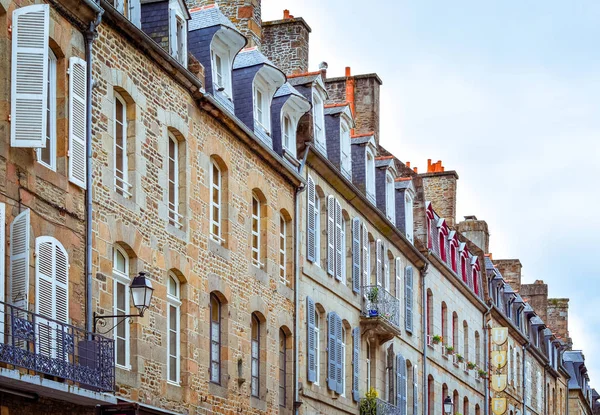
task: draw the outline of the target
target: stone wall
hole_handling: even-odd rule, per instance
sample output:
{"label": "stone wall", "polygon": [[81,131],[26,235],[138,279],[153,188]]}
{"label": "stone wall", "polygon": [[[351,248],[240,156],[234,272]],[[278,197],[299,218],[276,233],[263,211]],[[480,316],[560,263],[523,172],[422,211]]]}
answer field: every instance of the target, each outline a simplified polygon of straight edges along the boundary
{"label": "stone wall", "polygon": [[446,219],[449,226],[454,226],[456,218],[456,198],[458,174],[454,171],[447,171],[443,172],[427,173],[418,175],[423,179],[423,186],[426,200],[432,203],[434,211],[442,218]]}
{"label": "stone wall", "polygon": [[548,296],[548,285],[541,280],[537,280],[532,284],[521,284],[520,293],[524,301],[528,302],[533,308],[538,316],[545,322],[547,322]]}
{"label": "stone wall", "polygon": [[465,220],[458,223],[458,231],[462,233],[465,237],[471,241],[485,253],[489,253],[489,232],[487,223],[482,220],[477,220],[477,218],[473,216],[465,217]]}
{"label": "stone wall", "polygon": [[[278,168],[267,164],[227,130],[223,123],[198,107],[187,91],[156,63],[130,43],[108,22],[100,26],[94,54],[94,78],[99,82],[94,91],[94,255],[94,310],[102,314],[113,313],[113,248],[120,245],[130,256],[130,277],[143,270],[147,272],[155,288],[152,306],[145,316],[131,322],[131,368],[117,368],[117,396],[179,412],[222,414],[236,412],[251,414],[278,412],[279,329],[288,335],[288,350],[292,349],[293,311],[293,279],[286,285],[280,283],[278,262],[280,213],[289,221],[288,234],[293,236],[294,187],[281,176]],[[128,104],[129,179],[132,197],[125,197],[115,192],[113,169],[114,124],[113,107],[115,92],[119,92]],[[167,308],[166,287],[169,273],[174,274],[181,285],[181,380],[178,385],[167,382]],[[169,223],[167,204],[167,161],[169,134],[180,141],[180,208],[183,215],[181,230]],[[209,176],[212,156],[224,173],[223,245],[209,240]],[[222,303],[222,370],[221,385],[209,383],[209,296],[213,292]],[[260,398],[250,398],[250,326],[252,312],[258,312],[264,325],[261,345],[262,381]],[[250,238],[250,210],[254,190],[264,199],[262,237],[265,253],[264,270],[251,265]],[[288,405],[291,409],[292,381],[287,389]],[[293,240],[290,236],[288,255],[291,264]],[[289,358],[288,375],[293,366]]]}
{"label": "stone wall", "polygon": [[294,74],[307,72],[309,67],[309,36],[311,29],[302,18],[296,18],[290,17],[288,12],[287,18],[279,20],[262,23],[262,52],[280,69],[286,74]]}
{"label": "stone wall", "polygon": [[547,318],[546,323],[555,334],[567,345],[570,351],[572,347],[572,340],[569,334],[568,316],[569,302],[569,298],[549,298],[547,304]]}
{"label": "stone wall", "polygon": [[521,287],[521,275],[522,265],[518,259],[505,259],[497,260],[493,259],[493,263],[497,268],[502,275],[505,281],[510,284],[513,290],[520,293]]}

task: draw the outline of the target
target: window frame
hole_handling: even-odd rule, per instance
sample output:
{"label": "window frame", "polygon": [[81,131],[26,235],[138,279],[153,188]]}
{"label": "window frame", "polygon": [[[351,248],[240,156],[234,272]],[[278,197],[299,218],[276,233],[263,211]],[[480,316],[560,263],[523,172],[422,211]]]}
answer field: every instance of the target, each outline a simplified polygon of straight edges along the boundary
{"label": "window frame", "polygon": [[[131,283],[130,274],[130,257],[122,247],[115,245],[113,248],[113,265],[112,269],[113,283],[113,309],[115,315],[125,315],[130,314],[130,299],[129,284]],[[114,329],[115,353],[115,365],[121,369],[131,370],[130,353],[130,345],[131,341],[130,334],[130,327],[127,321],[123,322],[124,330],[124,364],[119,364],[117,341],[118,339],[118,329]],[[117,288],[117,284],[124,285],[124,309],[121,311],[118,307]],[[118,253],[124,258],[124,270],[122,271],[116,268]]]}
{"label": "window frame", "polygon": [[387,169],[385,176],[386,186],[385,185],[386,202],[386,215],[387,219],[391,221],[395,225],[396,220],[395,219],[395,182],[391,170]]}
{"label": "window frame", "polygon": [[[267,134],[271,134],[271,123],[270,104],[271,98],[270,89],[267,82],[259,72],[255,76],[253,83],[253,116],[254,122],[264,130]],[[261,98],[260,107],[258,104],[258,93],[260,93]],[[258,117],[260,110],[261,120]]]}
{"label": "window frame", "polygon": [[[168,161],[167,166],[167,178],[168,182],[167,187],[167,206],[169,215],[169,225],[174,226],[178,229],[180,229],[184,226],[182,222],[183,216],[180,211],[180,194],[181,188],[179,168],[180,170],[180,147],[181,143],[173,133],[169,131],[168,134],[168,153],[167,157]],[[173,172],[174,176],[171,178],[171,163],[173,163]],[[171,144],[173,149],[173,156],[171,153]],[[173,196],[173,202],[171,202],[171,196]],[[171,183],[173,186],[173,191],[171,188]]]}
{"label": "window frame", "polygon": [[[214,37],[211,43],[211,59],[212,79],[214,91],[224,94],[227,98],[232,98],[232,67],[229,49],[225,42],[221,40],[218,34],[214,36]],[[221,79],[221,85],[217,81],[217,74],[219,74],[216,58],[218,57],[221,63],[221,71],[220,75]]]}
{"label": "window frame", "polygon": [[340,124],[340,167],[343,173],[348,176],[351,176],[351,129],[347,122],[343,119],[341,119]]}
{"label": "window frame", "polygon": [[315,305],[315,323],[314,327],[315,343],[315,363],[316,381],[312,383],[319,386],[320,372],[320,326],[321,328],[320,319],[320,313]]}
{"label": "window frame", "polygon": [[[52,49],[48,46],[48,69],[47,92],[47,98],[46,107],[47,115],[45,144],[45,148],[36,148],[37,162],[51,170],[56,171],[57,136],[57,100],[56,96],[57,84],[57,58]],[[43,160],[45,150],[48,151],[49,158],[48,162]]]}
{"label": "window frame", "polygon": [[[221,332],[222,320],[222,304],[218,297],[213,293],[211,293],[209,302],[210,324],[210,357],[209,380],[212,383],[221,385],[221,377],[222,371],[221,358],[222,336]],[[213,320],[213,306],[213,299],[217,309],[217,321]],[[216,325],[218,329],[218,337],[215,341],[213,337],[213,325]],[[213,351],[216,346],[217,350],[218,358],[215,362],[213,358]],[[216,380],[213,374],[213,364],[216,364],[217,371]]]}
{"label": "window frame", "polygon": [[280,338],[279,339],[279,406],[285,408],[287,407],[287,364],[287,336],[282,328],[279,328],[279,334]]}
{"label": "window frame", "polygon": [[[181,303],[181,283],[178,278],[173,272],[168,272],[167,299],[167,382],[175,385],[179,385],[181,376],[180,371],[181,362],[180,345],[180,334],[181,330],[180,319],[181,315],[180,311]],[[170,378],[171,358],[175,358],[175,371],[176,379],[174,380]],[[174,332],[175,336],[175,353],[172,354],[170,338],[171,332]],[[171,314],[174,310],[176,313],[175,322],[176,326],[173,330],[171,326]],[[170,293],[170,284],[171,280],[175,282],[175,294]]]}
{"label": "window frame", "polygon": [[371,201],[375,201],[375,191],[376,187],[375,178],[375,158],[374,154],[371,149],[367,147],[365,153],[365,170],[366,168],[365,177],[365,192],[367,196]]}
{"label": "window frame", "polygon": [[317,146],[326,152],[325,126],[324,113],[324,99],[319,92],[315,90],[312,94],[313,116],[313,129],[314,141]]}
{"label": "window frame", "polygon": [[[262,257],[262,242],[261,238],[262,214],[262,208],[260,199],[257,194],[253,192],[252,197],[251,212],[251,256],[252,264],[259,269],[263,269],[264,265],[261,261]],[[255,211],[255,203],[256,205],[256,214]]]}
{"label": "window frame", "polygon": [[414,214],[413,209],[414,203],[412,195],[407,191],[405,194],[405,234],[408,240],[412,243],[414,243]]}
{"label": "window frame", "polygon": [[287,286],[288,286],[290,282],[288,277],[287,262],[287,252],[288,248],[287,239],[287,234],[288,222],[280,212],[280,219],[279,246],[279,282]]}
{"label": "window frame", "polygon": [[[222,227],[223,183],[223,173],[219,165],[213,160],[211,160],[210,179],[210,224],[209,237],[215,242],[221,245],[225,242],[223,236]],[[218,184],[215,184],[215,169],[218,173]],[[217,209],[218,217],[215,221],[214,212],[215,207]],[[214,233],[215,225],[218,230],[218,234]],[[216,192],[218,201],[215,201],[215,190]]]}
{"label": "window frame", "polygon": [[315,207],[314,211],[315,215],[315,259],[314,264],[319,267],[321,267],[321,262],[320,264],[321,258],[321,202],[322,198],[315,190]]}
{"label": "window frame", "polygon": [[342,322],[341,333],[341,370],[342,390],[341,397],[346,397],[346,341],[347,335],[346,328]]}
{"label": "window frame", "polygon": [[[114,188],[115,192],[127,198],[132,197],[131,190],[132,185],[127,180],[128,171],[127,136],[128,123],[127,118],[127,103],[120,93],[116,91],[114,93],[113,118],[113,135],[114,139],[113,148],[113,160]],[[121,130],[122,144],[121,146],[122,158],[121,162],[122,168],[121,174],[122,178],[118,178],[117,157],[117,149],[119,146],[117,142],[117,131],[118,127],[117,114],[117,102],[121,104],[122,108],[122,115]]]}
{"label": "window frame", "polygon": [[[281,112],[281,126],[282,146],[283,148],[294,155],[296,155],[296,132],[294,128],[294,123],[291,115],[287,111],[283,110]],[[286,119],[289,122],[286,129]],[[285,142],[288,141],[288,143]]]}
{"label": "window frame", "polygon": [[[261,390],[260,385],[261,378],[260,373],[261,368],[260,366],[261,362],[260,358],[261,336],[260,329],[261,331],[261,323],[258,317],[253,313],[251,317],[252,318],[251,329],[251,385],[251,396],[260,399],[260,394]],[[253,337],[253,326],[256,325],[256,338]],[[252,366],[256,365],[256,375],[252,374]]]}

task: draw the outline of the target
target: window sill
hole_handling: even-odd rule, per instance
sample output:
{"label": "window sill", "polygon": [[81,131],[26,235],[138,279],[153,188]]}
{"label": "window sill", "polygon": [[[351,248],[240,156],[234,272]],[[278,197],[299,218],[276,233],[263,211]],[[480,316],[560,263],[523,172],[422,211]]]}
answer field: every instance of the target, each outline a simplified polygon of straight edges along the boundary
{"label": "window sill", "polygon": [[167,229],[169,233],[170,233],[179,239],[184,240],[186,240],[186,236],[187,234],[185,230],[183,225],[179,228],[169,223],[167,225]]}
{"label": "window sill", "polygon": [[222,245],[216,242],[212,239],[209,236],[208,245],[208,250],[215,255],[220,257],[227,261],[231,260],[230,259],[230,251]]}
{"label": "window sill", "polygon": [[254,264],[250,263],[248,272],[250,276],[252,276],[261,282],[266,285],[269,285],[269,276],[266,271],[255,266]]}
{"label": "window sill", "polygon": [[251,396],[251,401],[250,403],[252,408],[257,409],[261,411],[266,411],[267,409],[267,402],[263,399],[255,396]]}
{"label": "window sill", "polygon": [[208,390],[211,395],[220,397],[224,399],[228,398],[228,390],[226,386],[220,385],[213,382],[209,382]]}

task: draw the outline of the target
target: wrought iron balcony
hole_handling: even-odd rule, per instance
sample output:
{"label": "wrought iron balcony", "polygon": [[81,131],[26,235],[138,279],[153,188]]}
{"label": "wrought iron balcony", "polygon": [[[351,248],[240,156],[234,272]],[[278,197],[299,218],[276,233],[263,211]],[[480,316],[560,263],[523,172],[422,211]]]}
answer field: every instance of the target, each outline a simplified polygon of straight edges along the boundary
{"label": "wrought iron balcony", "polygon": [[401,409],[385,401],[378,398],[373,400],[369,400],[363,397],[360,402],[360,415],[401,415]]}
{"label": "wrought iron balcony", "polygon": [[0,301],[0,362],[40,374],[57,377],[83,388],[105,392],[114,392],[115,381],[114,340],[72,326],[56,321]]}
{"label": "wrought iron balcony", "polygon": [[375,331],[382,341],[386,341],[396,336],[401,334],[400,317],[400,301],[381,286],[369,285],[371,286],[363,286],[362,290],[364,297],[361,324]]}

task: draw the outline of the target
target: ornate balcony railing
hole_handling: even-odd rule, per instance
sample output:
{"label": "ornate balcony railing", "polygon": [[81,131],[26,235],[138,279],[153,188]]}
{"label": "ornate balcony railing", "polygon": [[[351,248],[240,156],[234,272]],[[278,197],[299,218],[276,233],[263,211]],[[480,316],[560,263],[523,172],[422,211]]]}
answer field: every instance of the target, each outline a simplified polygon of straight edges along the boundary
{"label": "ornate balcony railing", "polygon": [[400,304],[399,300],[388,292],[383,287],[374,285],[372,286],[364,286],[362,287],[365,298],[363,308],[363,316],[367,318],[384,318],[391,324],[400,329]]}
{"label": "ornate balcony railing", "polygon": [[72,326],[56,321],[0,301],[0,362],[41,374],[62,378],[84,388],[106,392],[114,392],[115,381],[114,340]]}
{"label": "ornate balcony railing", "polygon": [[365,398],[362,398],[360,404],[360,415],[401,415],[401,408],[395,406],[381,399],[377,398],[373,401],[369,401]]}

